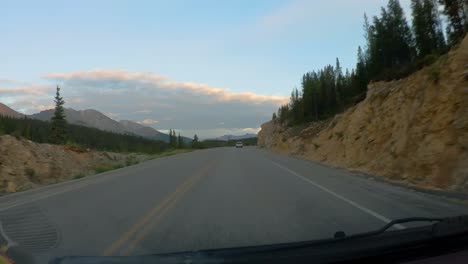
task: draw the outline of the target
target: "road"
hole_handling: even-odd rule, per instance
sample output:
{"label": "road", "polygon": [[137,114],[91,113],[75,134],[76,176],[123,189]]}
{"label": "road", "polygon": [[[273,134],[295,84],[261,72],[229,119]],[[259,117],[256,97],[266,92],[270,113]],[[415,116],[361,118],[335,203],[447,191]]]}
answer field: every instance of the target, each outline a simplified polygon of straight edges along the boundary
{"label": "road", "polygon": [[[468,208],[458,202],[357,176],[345,171],[251,147],[241,149],[229,148],[208,149],[154,160],[98,175],[15,194],[0,197],[0,217],[10,238],[29,250],[43,263],[53,256],[72,255],[131,255],[289,242],[332,237],[338,229],[350,234],[376,229],[392,219],[413,216],[448,216],[468,213]],[[408,225],[395,228],[408,228]]]}

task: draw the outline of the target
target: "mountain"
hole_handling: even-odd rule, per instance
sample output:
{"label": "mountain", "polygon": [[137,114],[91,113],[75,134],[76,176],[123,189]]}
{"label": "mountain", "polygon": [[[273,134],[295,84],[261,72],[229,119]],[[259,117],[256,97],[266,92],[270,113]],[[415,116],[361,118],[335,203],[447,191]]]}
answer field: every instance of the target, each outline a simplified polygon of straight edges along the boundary
{"label": "mountain", "polygon": [[[66,118],[69,123],[79,125],[96,128],[102,130],[122,134],[128,133],[125,127],[117,121],[110,118],[96,110],[90,109],[78,111],[70,108],[65,108],[65,112]],[[42,111],[40,113],[34,114],[29,116],[30,118],[37,119],[44,121],[50,121],[54,113],[53,109]]]}
{"label": "mountain", "polygon": [[241,135],[235,136],[237,135],[226,135],[219,137],[216,138],[216,140],[228,141],[229,140],[238,140],[243,139],[254,138],[258,136],[256,134],[252,134],[246,133],[248,134]]}
{"label": "mountain", "polygon": [[20,118],[24,117],[24,114],[19,113],[5,105],[1,103],[0,104],[0,115],[12,117],[16,118]]}
{"label": "mountain", "polygon": [[[64,109],[67,121],[72,124],[95,128],[106,131],[122,134],[131,134],[155,140],[160,140],[165,142],[169,142],[169,135],[162,133],[151,127],[145,126],[133,121],[127,120],[117,121],[96,110],[91,109],[83,110],[76,110],[69,108]],[[29,115],[27,117],[44,121],[50,121],[54,114],[54,109],[49,109],[35,114]],[[20,118],[26,116],[15,111],[4,104],[0,103],[0,115],[11,116],[11,117]],[[190,143],[193,140],[184,136],[183,139],[186,144]]]}
{"label": "mountain", "polygon": [[[127,120],[117,121],[112,119],[98,111],[92,109],[82,110],[76,110],[69,108],[65,108],[65,113],[67,121],[72,124],[80,125],[121,134],[131,134],[155,140],[160,140],[165,142],[169,142],[169,135],[160,132],[153,128],[142,125],[135,122]],[[47,110],[28,116],[31,118],[46,121],[50,121],[54,113],[53,109]]]}
{"label": "mountain", "polygon": [[127,120],[121,120],[119,123],[123,126],[125,130],[131,133],[147,138],[149,138],[157,140],[161,140],[167,142],[169,141],[169,135],[160,132],[153,128],[146,126],[140,124],[133,121]]}

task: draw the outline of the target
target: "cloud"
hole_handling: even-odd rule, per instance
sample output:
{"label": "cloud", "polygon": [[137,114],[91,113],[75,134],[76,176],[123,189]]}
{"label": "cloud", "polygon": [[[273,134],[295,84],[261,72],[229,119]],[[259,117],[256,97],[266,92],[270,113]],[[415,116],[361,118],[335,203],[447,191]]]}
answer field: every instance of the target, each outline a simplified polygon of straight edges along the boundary
{"label": "cloud", "polygon": [[133,113],[149,114],[153,111],[150,110],[138,110]]}
{"label": "cloud", "polygon": [[125,120],[133,120],[141,124],[151,126],[159,130],[177,129],[184,136],[192,137],[195,133],[201,138],[210,138],[227,134],[236,134],[255,133],[257,127],[271,118],[271,113],[277,110],[278,106],[287,102],[289,98],[278,96],[257,94],[252,92],[234,93],[230,89],[214,87],[204,84],[177,81],[161,76],[144,72],[140,73],[121,70],[92,70],[67,73],[56,73],[44,75],[45,82],[52,82],[53,85],[42,85],[35,84],[30,86],[11,88],[0,88],[0,99],[14,109],[27,114],[32,114],[52,107],[55,85],[59,84],[62,88],[61,93],[65,100],[65,107],[78,110],[87,109],[94,109],[106,114],[110,117]]}
{"label": "cloud", "polygon": [[244,128],[240,131],[247,133],[252,134],[257,134],[260,130],[261,128],[259,127],[257,128]]}
{"label": "cloud", "polygon": [[28,82],[19,81],[10,79],[0,79],[0,85],[5,86],[13,85],[16,86],[29,86],[32,85]]}
{"label": "cloud", "polygon": [[51,86],[32,86],[30,87],[9,88],[1,88],[0,86],[0,96],[14,96],[33,95],[37,95],[42,96],[47,94],[47,90],[51,90]]}
{"label": "cloud", "polygon": [[259,128],[217,128],[215,129],[186,129],[181,132],[181,134],[190,138],[194,138],[193,137],[196,133],[198,137],[203,140],[208,139],[212,139],[220,136],[227,135],[234,135],[236,136],[245,135],[246,133],[255,134],[261,129]]}
{"label": "cloud", "polygon": [[109,117],[114,118],[120,116],[120,113],[119,113],[108,112],[104,114],[107,115]]}
{"label": "cloud", "polygon": [[53,106],[55,105],[49,105],[43,106],[45,105],[38,105],[36,109],[40,111],[43,111],[47,110],[56,108]]}
{"label": "cloud", "polygon": [[288,98],[280,96],[276,96],[258,95],[250,92],[240,93],[232,93],[228,88],[223,88],[211,87],[205,84],[199,84],[191,82],[177,82],[165,77],[148,73],[137,73],[124,70],[110,70],[96,69],[95,70],[72,72],[73,73],[50,73],[43,77],[50,80],[67,82],[71,84],[75,83],[87,85],[94,83],[102,83],[103,87],[111,88],[115,91],[124,88],[128,89],[132,83],[135,86],[144,87],[152,89],[180,90],[195,95],[201,95],[208,96],[215,100],[223,102],[235,101],[259,104],[266,103],[272,104],[278,106],[287,102]]}
{"label": "cloud", "polygon": [[160,121],[149,119],[145,119],[141,121],[138,121],[138,123],[146,125],[150,125],[158,123]]}

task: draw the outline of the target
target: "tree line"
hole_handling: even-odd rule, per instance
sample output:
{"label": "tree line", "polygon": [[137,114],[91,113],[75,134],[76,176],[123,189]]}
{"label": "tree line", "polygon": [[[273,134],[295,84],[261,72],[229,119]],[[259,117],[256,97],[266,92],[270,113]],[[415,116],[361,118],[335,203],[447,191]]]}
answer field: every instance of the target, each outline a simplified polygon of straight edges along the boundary
{"label": "tree line", "polygon": [[[288,104],[281,106],[272,118],[288,125],[296,125],[306,122],[322,120],[330,117],[365,98],[368,82],[373,81],[399,79],[405,77],[427,65],[433,63],[436,59],[462,40],[468,30],[468,0],[411,0],[412,27],[409,24],[398,0],[389,0],[386,7],[381,8],[380,16],[373,16],[372,21],[364,14],[364,28],[365,46],[357,48],[357,62],[354,69],[343,71],[338,57],[334,66],[328,65],[317,71],[307,72],[302,76],[301,89],[294,88]],[[442,18],[446,18],[445,35],[443,27]]]}
{"label": "tree line", "polygon": [[94,128],[70,124],[60,128],[62,134],[56,134],[53,122],[48,122],[34,119],[24,118],[13,118],[0,115],[0,135],[5,134],[9,134],[17,137],[21,137],[35,142],[57,144],[57,136],[60,140],[64,139],[61,143],[79,151],[83,151],[89,148],[95,150],[117,152],[136,152],[150,154],[159,153],[169,148],[168,144],[161,141],[157,141],[133,135],[120,134],[104,131]]}
{"label": "tree line", "polygon": [[65,101],[60,94],[60,87],[57,86],[56,93],[54,98],[55,106],[54,114],[50,122],[26,118],[16,118],[0,115],[0,135],[5,134],[9,134],[19,138],[20,137],[39,143],[45,143],[65,145],[70,148],[77,151],[84,151],[88,149],[117,152],[135,152],[151,154],[159,153],[169,148],[183,147],[183,142],[180,134],[178,138],[179,143],[174,143],[177,138],[175,135],[175,131],[171,130],[170,139],[170,145],[162,141],[157,141],[130,134],[121,134],[104,131],[94,128],[70,124],[67,123],[64,108]]}
{"label": "tree line", "polygon": [[251,138],[235,140],[230,140],[226,141],[213,139],[204,140],[198,143],[197,148],[202,149],[208,148],[225,147],[233,147],[235,146],[237,142],[242,142],[244,146],[253,146],[257,145],[257,138],[255,137],[256,138]]}
{"label": "tree line", "polygon": [[169,143],[153,140],[130,134],[120,134],[83,126],[70,124],[66,120],[64,106],[65,102],[63,98],[60,94],[60,87],[57,86],[56,93],[54,98],[55,106],[54,114],[50,122],[27,118],[16,118],[0,115],[0,135],[7,134],[12,135],[18,138],[24,138],[35,142],[65,145],[70,148],[76,151],[85,151],[88,149],[117,152],[135,152],[151,154],[156,154],[168,149],[178,149],[189,148],[200,149],[218,146],[217,145],[200,142],[196,134],[190,144],[186,144],[183,137],[173,129],[169,129]]}
{"label": "tree line", "polygon": [[176,135],[176,131],[172,129],[170,129],[169,132],[169,146],[173,147],[171,148],[182,149],[187,147],[185,144],[184,140],[180,134]]}

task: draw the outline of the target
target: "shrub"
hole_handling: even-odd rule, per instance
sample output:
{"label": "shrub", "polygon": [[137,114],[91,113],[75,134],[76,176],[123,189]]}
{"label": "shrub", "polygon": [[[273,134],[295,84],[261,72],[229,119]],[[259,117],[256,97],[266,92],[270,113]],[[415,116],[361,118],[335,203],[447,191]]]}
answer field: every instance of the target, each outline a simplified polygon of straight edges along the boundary
{"label": "shrub", "polygon": [[435,66],[431,67],[429,74],[430,79],[435,83],[438,83],[440,79],[440,71],[439,67],[438,67],[434,65]]}
{"label": "shrub", "polygon": [[139,162],[136,158],[135,156],[127,156],[125,160],[125,162],[126,166],[130,166],[136,164],[140,163]]}
{"label": "shrub", "polygon": [[65,144],[65,148],[75,152],[82,153],[86,152],[86,148],[74,142],[69,141]]}
{"label": "shrub", "polygon": [[425,66],[427,66],[433,64],[439,57],[439,55],[435,54],[430,54],[421,59],[418,59],[416,62],[416,67],[417,69],[421,69]]}
{"label": "shrub", "polygon": [[35,170],[31,168],[25,168],[25,174],[30,178],[31,178],[35,176]]}
{"label": "shrub", "polygon": [[85,177],[85,175],[80,173],[80,174],[74,176],[74,179],[80,179]]}

